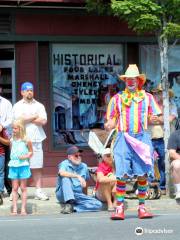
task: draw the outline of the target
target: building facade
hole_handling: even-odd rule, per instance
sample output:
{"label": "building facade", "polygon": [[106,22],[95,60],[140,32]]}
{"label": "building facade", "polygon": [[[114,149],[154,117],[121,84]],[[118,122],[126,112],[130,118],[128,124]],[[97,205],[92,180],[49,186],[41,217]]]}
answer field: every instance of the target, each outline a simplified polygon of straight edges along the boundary
{"label": "building facade", "polygon": [[[128,28],[126,24],[113,17],[107,16],[98,16],[87,13],[83,1],[54,0],[50,1],[38,0],[40,1],[0,1],[0,67],[1,71],[0,84],[3,89],[2,94],[14,103],[20,99],[20,87],[22,82],[29,81],[33,83],[35,87],[35,98],[44,104],[47,110],[48,118],[48,123],[45,128],[47,138],[44,144],[44,163],[45,165],[43,182],[44,186],[54,186],[57,172],[57,164],[66,157],[66,148],[71,144],[76,144],[84,150],[83,155],[83,159],[90,166],[95,166],[97,163],[96,156],[87,144],[89,131],[92,129],[102,129],[104,121],[104,114],[106,110],[106,106],[112,94],[123,89],[123,83],[118,80],[118,75],[122,73],[129,63],[136,63],[140,68],[150,74],[152,73],[151,68],[147,69],[144,59],[148,62],[155,63],[147,57],[147,53],[151,47],[155,45],[155,40],[153,36],[138,36]],[[178,73],[178,67],[172,71]]]}

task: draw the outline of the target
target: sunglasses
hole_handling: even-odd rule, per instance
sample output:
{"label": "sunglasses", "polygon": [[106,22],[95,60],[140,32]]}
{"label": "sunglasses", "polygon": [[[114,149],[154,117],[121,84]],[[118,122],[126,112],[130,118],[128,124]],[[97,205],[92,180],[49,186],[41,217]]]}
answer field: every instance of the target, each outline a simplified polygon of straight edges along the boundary
{"label": "sunglasses", "polygon": [[81,154],[76,154],[73,156],[77,158],[81,157]]}
{"label": "sunglasses", "polygon": [[109,158],[111,157],[111,154],[106,154],[105,156]]}

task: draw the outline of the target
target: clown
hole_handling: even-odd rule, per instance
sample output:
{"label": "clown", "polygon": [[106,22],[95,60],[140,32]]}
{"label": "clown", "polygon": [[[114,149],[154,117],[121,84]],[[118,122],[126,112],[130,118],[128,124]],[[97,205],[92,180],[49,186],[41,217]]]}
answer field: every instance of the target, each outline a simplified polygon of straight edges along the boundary
{"label": "clown", "polygon": [[162,113],[151,94],[145,92],[142,88],[146,80],[145,74],[139,74],[139,71],[136,65],[130,65],[124,75],[120,75],[120,79],[124,81],[126,86],[125,90],[121,93],[118,93],[112,97],[109,103],[106,116],[108,121],[105,123],[105,127],[108,131],[116,127],[117,133],[113,148],[113,152],[115,164],[117,181],[116,190],[116,198],[117,204],[116,211],[111,216],[111,220],[124,220],[125,217],[124,212],[124,202],[126,183],[127,178],[137,177],[138,183],[138,200],[139,198],[138,217],[141,219],[154,217],[145,207],[145,199],[147,188],[147,179],[149,175],[153,175],[153,152],[151,140],[148,131],[147,133],[148,120]]}

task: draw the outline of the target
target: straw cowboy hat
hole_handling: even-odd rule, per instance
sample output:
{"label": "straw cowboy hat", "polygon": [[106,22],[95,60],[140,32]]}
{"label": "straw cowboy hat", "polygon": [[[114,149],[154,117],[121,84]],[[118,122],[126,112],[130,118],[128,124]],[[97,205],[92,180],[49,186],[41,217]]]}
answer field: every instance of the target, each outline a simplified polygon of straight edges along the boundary
{"label": "straw cowboy hat", "polygon": [[146,77],[145,74],[140,74],[138,68],[136,64],[129,64],[129,66],[126,71],[124,75],[120,75],[119,78],[124,81],[126,81],[127,78],[134,78],[138,77],[139,81],[139,88],[140,88],[144,85],[146,81]]}
{"label": "straw cowboy hat", "polygon": [[[150,91],[153,93],[162,92],[163,91],[162,84],[161,83],[157,85],[158,86],[154,88]],[[168,89],[169,94],[169,98],[173,98],[174,97],[174,93],[172,89]]]}

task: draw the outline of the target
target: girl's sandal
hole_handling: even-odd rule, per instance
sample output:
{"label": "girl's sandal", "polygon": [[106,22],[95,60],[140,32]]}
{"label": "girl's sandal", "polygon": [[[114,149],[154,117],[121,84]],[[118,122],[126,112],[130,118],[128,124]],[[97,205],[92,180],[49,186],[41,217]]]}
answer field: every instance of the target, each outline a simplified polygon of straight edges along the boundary
{"label": "girl's sandal", "polygon": [[12,211],[11,214],[13,216],[17,216],[18,215],[17,211]]}
{"label": "girl's sandal", "polygon": [[21,211],[20,215],[22,216],[26,216],[27,214],[27,212],[25,211]]}

